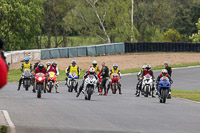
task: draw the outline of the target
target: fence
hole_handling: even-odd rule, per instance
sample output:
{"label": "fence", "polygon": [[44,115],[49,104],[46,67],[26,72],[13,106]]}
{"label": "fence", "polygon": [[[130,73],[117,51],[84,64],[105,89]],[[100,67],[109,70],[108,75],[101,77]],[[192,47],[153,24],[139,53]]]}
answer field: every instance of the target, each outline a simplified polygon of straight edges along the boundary
{"label": "fence", "polygon": [[200,43],[151,43],[145,42],[143,43],[125,43],[125,53],[136,52],[200,52]]}

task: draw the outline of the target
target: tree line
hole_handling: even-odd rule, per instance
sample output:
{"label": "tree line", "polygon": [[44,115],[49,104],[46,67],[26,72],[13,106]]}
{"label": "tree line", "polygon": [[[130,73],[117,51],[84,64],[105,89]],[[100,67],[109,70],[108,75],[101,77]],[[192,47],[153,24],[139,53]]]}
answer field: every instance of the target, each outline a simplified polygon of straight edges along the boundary
{"label": "tree line", "polygon": [[6,50],[17,50],[37,48],[66,47],[68,46],[68,40],[69,36],[73,36],[86,38],[91,37],[97,38],[101,41],[99,43],[131,42],[199,42],[199,36],[198,29],[200,29],[197,23],[200,16],[200,0],[1,0],[0,7],[0,37],[6,42]]}

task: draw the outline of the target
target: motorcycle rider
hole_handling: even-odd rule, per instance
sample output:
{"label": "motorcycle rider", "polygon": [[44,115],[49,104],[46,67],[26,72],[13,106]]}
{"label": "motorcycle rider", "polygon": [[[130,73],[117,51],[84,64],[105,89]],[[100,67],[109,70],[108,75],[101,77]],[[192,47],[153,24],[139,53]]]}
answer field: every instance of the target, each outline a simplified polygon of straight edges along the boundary
{"label": "motorcycle rider", "polygon": [[6,61],[6,59],[4,55],[3,49],[5,49],[3,47],[4,43],[1,39],[0,37],[0,66],[1,70],[0,83],[0,89],[4,87],[2,86],[5,86],[7,82],[8,68]]}
{"label": "motorcycle rider", "polygon": [[97,65],[97,61],[93,61],[91,66],[89,66],[95,68],[95,73],[98,74],[99,72],[99,67]]}
{"label": "motorcycle rider", "polygon": [[[59,73],[59,71],[57,66],[57,62],[55,61],[53,61],[51,65],[47,68],[47,72],[54,72],[56,75],[58,79]],[[58,88],[59,85],[56,78],[56,83],[54,84],[58,87],[55,87],[56,91],[56,93],[59,93]],[[48,79],[48,76],[47,77]]]}
{"label": "motorcycle rider", "polygon": [[[37,66],[34,71],[35,74],[40,73],[47,74],[47,69],[45,68],[43,63],[41,61]],[[36,92],[35,87],[36,86],[34,81],[33,93],[34,92],[35,93]],[[45,90],[46,88],[47,80],[47,76],[45,79]]]}
{"label": "motorcycle rider", "polygon": [[[97,79],[95,80],[98,80],[98,77],[95,71],[95,69],[96,68],[92,67],[88,69],[88,72],[87,70],[83,77],[83,81],[81,86],[79,87],[79,91],[76,96],[77,97],[78,97],[83,89],[85,80],[89,75],[95,75],[93,76]],[[98,82],[97,83],[98,85]]]}
{"label": "motorcycle rider", "polygon": [[47,62],[45,67],[46,69],[52,64],[50,62]]}
{"label": "motorcycle rider", "polygon": [[170,77],[171,77],[172,71],[171,66],[170,68],[167,61],[165,61],[164,64],[165,68],[167,71]]}
{"label": "motorcycle rider", "polygon": [[106,65],[105,67],[105,62],[102,62],[102,68],[101,73],[102,71],[101,75],[102,79],[101,86],[100,84],[101,91],[104,90],[104,95],[107,95],[106,83],[109,78],[109,69]]}
{"label": "motorcycle rider", "polygon": [[[121,79],[121,74],[119,69],[118,68],[118,64],[114,64],[112,70],[110,70],[110,74],[109,74],[111,78],[108,85],[107,94],[111,85],[112,74],[118,74],[119,75],[119,79]],[[121,85],[120,81],[118,81],[119,83],[119,87],[118,85],[119,90],[119,94],[123,94],[121,92]]]}
{"label": "motorcycle rider", "polygon": [[143,72],[146,67],[146,65],[143,65],[141,70],[139,71],[137,75],[138,79],[138,82],[136,86],[136,92],[135,94],[138,98],[139,94],[140,89],[141,91],[142,83],[142,76]]}
{"label": "motorcycle rider", "polygon": [[[151,71],[151,66],[149,64],[145,66],[147,67],[145,68],[142,74],[142,78],[144,78],[144,76],[148,74],[152,76],[153,82],[155,82],[155,78],[152,70]],[[155,88],[153,83],[152,88],[152,97],[156,97],[154,96],[154,92]]]}
{"label": "motorcycle rider", "polygon": [[41,61],[42,60],[38,60],[34,65],[34,71],[38,65]]}
{"label": "motorcycle rider", "polygon": [[65,71],[66,73],[66,79],[65,77],[66,82],[65,85],[67,85],[67,84],[69,73],[74,72],[75,72],[78,77],[79,80],[80,74],[80,70],[78,65],[76,65],[76,61],[74,60],[72,60],[71,63],[72,64],[68,66]]}
{"label": "motorcycle rider", "polygon": [[[160,79],[164,76],[168,77],[169,79],[169,81],[172,85],[173,82],[169,74],[168,73],[167,69],[163,69],[161,72],[161,74],[157,77],[156,84],[157,92],[159,93],[158,89],[158,85],[160,81]],[[171,88],[169,88],[169,92],[168,99],[171,99]]]}
{"label": "motorcycle rider", "polygon": [[[25,69],[30,69],[28,70],[32,71],[32,65],[29,61],[29,59],[30,58],[26,57],[25,56],[24,63],[23,62],[21,66],[21,70],[23,73]],[[18,90],[17,88],[18,92],[19,91],[21,86],[22,80],[23,80],[22,77],[23,74],[22,74],[19,80]],[[31,81],[33,81],[32,78]]]}

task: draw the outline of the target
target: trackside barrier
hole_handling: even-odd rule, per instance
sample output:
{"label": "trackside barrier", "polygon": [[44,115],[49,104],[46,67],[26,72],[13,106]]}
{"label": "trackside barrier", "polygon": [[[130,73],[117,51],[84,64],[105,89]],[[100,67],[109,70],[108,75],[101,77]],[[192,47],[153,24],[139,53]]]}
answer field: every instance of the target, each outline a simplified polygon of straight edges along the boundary
{"label": "trackside barrier", "polygon": [[78,56],[87,56],[87,47],[78,47]]}
{"label": "trackside barrier", "polygon": [[32,60],[39,60],[41,57],[41,50],[25,50],[21,51],[9,51],[5,53],[6,59],[8,63],[14,63],[23,61],[25,57],[29,57],[31,61]]}
{"label": "trackside barrier", "polygon": [[160,43],[158,42],[156,43],[150,42],[151,43],[147,42],[139,43],[141,42],[137,43],[125,43],[125,53],[136,52],[200,52],[200,43]]}

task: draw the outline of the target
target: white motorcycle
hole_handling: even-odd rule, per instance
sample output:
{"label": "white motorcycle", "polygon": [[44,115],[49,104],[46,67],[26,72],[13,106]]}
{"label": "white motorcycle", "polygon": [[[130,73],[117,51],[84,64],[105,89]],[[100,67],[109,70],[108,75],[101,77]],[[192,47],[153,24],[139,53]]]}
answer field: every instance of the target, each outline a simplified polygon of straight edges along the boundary
{"label": "white motorcycle", "polygon": [[94,75],[87,75],[89,76],[85,79],[84,83],[84,87],[82,92],[83,92],[85,96],[85,100],[90,100],[91,98],[91,96],[94,92],[94,90],[97,86],[97,80]]}
{"label": "white motorcycle", "polygon": [[144,76],[142,84],[142,90],[141,90],[143,95],[146,97],[147,97],[152,94],[153,96],[153,89],[152,91],[153,86],[153,82],[152,77],[150,74],[148,74]]}
{"label": "white motorcycle", "polygon": [[73,72],[69,74],[67,83],[68,87],[68,92],[73,92],[73,89],[76,93],[77,92],[78,82],[77,83],[78,77],[76,74],[76,73]]}

